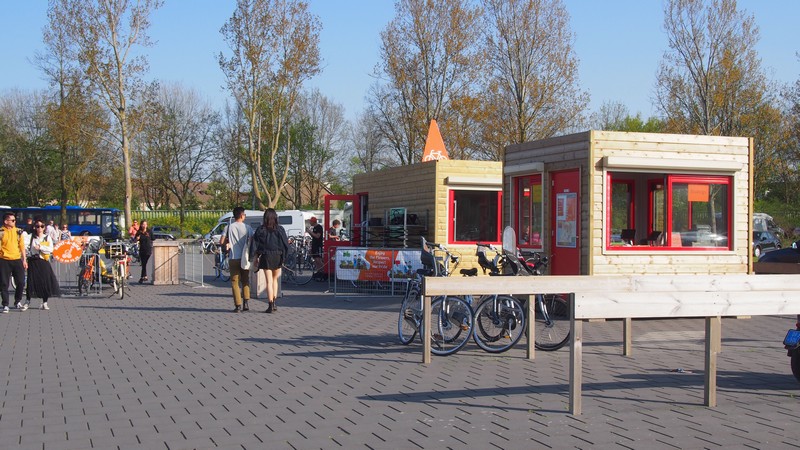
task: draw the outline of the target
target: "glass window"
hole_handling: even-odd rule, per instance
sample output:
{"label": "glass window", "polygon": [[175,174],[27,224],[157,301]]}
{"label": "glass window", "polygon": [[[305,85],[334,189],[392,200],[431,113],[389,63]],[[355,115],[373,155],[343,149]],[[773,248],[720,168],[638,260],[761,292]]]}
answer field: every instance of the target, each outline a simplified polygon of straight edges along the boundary
{"label": "glass window", "polygon": [[474,243],[478,242],[499,243],[501,239],[500,233],[502,192],[498,191],[458,190],[451,190],[449,194],[450,206],[449,216],[450,220],[449,234],[449,243]]}
{"label": "glass window", "polygon": [[629,180],[614,179],[610,180],[611,190],[609,205],[611,205],[609,212],[611,240],[611,245],[630,245],[634,243],[636,234],[635,226],[634,203],[634,182]]}
{"label": "glass window", "polygon": [[516,211],[514,227],[517,237],[517,245],[521,247],[542,249],[543,224],[542,201],[542,178],[540,174],[513,178],[513,180],[516,197]]}
{"label": "glass window", "polygon": [[[608,224],[607,247],[618,246],[623,243],[619,236],[623,233],[623,226],[627,224],[628,234],[634,233],[636,237],[629,248],[642,250],[648,247],[663,247],[687,249],[711,249],[730,248],[729,236],[732,213],[731,198],[731,177],[722,176],[680,175],[657,173],[634,173],[608,172]],[[638,185],[649,194],[638,202],[634,191]],[[640,230],[636,228],[636,224],[647,224],[647,228]]]}

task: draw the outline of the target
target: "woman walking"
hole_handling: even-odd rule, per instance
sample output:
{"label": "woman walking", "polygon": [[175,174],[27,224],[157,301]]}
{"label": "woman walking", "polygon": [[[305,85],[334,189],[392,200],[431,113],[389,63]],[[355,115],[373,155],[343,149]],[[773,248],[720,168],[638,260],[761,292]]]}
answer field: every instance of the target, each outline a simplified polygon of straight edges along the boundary
{"label": "woman walking", "polygon": [[136,240],[139,245],[139,255],[141,263],[141,276],[138,282],[141,284],[149,281],[147,274],[147,264],[152,254],[152,235],[146,220],[140,222],[140,226],[136,234]]}
{"label": "woman walking", "polygon": [[48,299],[52,297],[59,297],[61,294],[58,280],[55,275],[49,260],[53,250],[53,245],[52,238],[45,231],[45,225],[42,220],[36,219],[33,224],[34,232],[31,238],[27,253],[28,271],[27,277],[26,296],[27,301],[23,308],[24,311],[29,306],[31,298],[36,297],[43,299],[40,309],[45,310],[49,310]]}
{"label": "woman walking", "polygon": [[278,292],[278,281],[281,275],[281,266],[285,259],[288,252],[288,239],[284,229],[278,223],[278,217],[275,209],[269,208],[264,213],[263,223],[256,231],[253,238],[254,252],[258,258],[258,269],[264,270],[267,288],[268,306],[265,312],[269,313],[278,312],[275,302]]}

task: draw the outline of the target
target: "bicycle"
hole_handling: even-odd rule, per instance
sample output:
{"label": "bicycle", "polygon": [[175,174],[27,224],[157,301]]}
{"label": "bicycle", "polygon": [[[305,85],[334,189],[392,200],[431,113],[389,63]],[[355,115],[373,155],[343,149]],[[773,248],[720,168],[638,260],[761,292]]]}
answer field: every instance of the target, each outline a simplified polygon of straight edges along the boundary
{"label": "bicycle", "polygon": [[283,282],[294,285],[304,285],[311,281],[315,272],[314,263],[304,236],[296,236],[289,239],[290,246],[288,255],[282,265],[282,272],[281,277]]}
{"label": "bicycle", "polygon": [[218,247],[216,247],[214,255],[214,264],[215,278],[220,278],[226,282],[230,280],[230,274],[229,263],[227,253],[223,251]]}
{"label": "bicycle", "polygon": [[[420,269],[408,281],[398,320],[398,333],[401,344],[406,345],[410,344],[418,334],[422,336],[421,329],[423,322],[423,298],[421,294],[422,276],[448,276],[450,272],[450,264],[457,266],[460,258],[450,252],[442,245],[428,242],[422,237],[422,262],[425,269]],[[431,329],[429,333],[431,341],[431,353],[440,356],[453,355],[465,346],[472,332],[474,321],[472,309],[464,298],[453,296],[434,298],[431,304]],[[435,253],[444,254],[437,257]]]}
{"label": "bicycle", "polygon": [[[494,353],[504,352],[511,348],[520,340],[525,329],[526,321],[524,302],[509,295],[496,295],[484,297],[475,311],[477,325],[474,334],[475,342],[486,351]],[[560,349],[568,342],[570,334],[569,305],[565,297],[560,294],[536,294],[535,299],[535,329],[534,344],[537,349],[545,351],[554,351]],[[536,252],[532,257],[525,259],[519,252],[513,256],[497,250],[490,244],[478,244],[477,254],[480,267],[491,276],[513,275],[522,276],[538,276],[543,274],[550,259]],[[487,249],[497,253],[491,262],[486,254]]]}
{"label": "bicycle", "polygon": [[78,292],[79,296],[88,295],[91,288],[96,282],[100,282],[100,273],[97,268],[100,266],[99,255],[97,251],[103,242],[96,243],[90,243],[84,246],[84,252],[80,258],[80,270],[78,276]]}
{"label": "bicycle", "polygon": [[106,256],[113,260],[111,279],[111,283],[113,291],[112,295],[117,294],[120,300],[124,299],[126,281],[127,277],[127,266],[129,257],[126,250],[125,244],[121,242],[114,242],[105,245]]}

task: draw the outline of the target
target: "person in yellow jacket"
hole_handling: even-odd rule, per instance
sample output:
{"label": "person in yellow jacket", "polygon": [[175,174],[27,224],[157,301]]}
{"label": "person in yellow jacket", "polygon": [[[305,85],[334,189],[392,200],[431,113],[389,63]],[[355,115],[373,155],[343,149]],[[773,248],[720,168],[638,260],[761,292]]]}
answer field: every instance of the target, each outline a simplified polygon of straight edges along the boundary
{"label": "person in yellow jacket", "polygon": [[8,291],[10,279],[12,276],[16,284],[15,295],[15,302],[20,309],[24,287],[24,281],[27,264],[23,230],[16,227],[16,215],[12,212],[6,212],[3,216],[3,225],[0,229],[0,297],[2,297],[2,313],[9,313],[9,296]]}

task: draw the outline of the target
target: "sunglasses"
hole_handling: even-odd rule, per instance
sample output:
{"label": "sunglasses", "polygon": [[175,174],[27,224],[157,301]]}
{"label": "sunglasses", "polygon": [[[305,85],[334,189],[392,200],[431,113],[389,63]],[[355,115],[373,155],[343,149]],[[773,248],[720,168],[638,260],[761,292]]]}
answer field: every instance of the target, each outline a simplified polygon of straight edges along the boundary
{"label": "sunglasses", "polygon": [[45,226],[43,225],[35,225],[34,228],[45,228]]}

